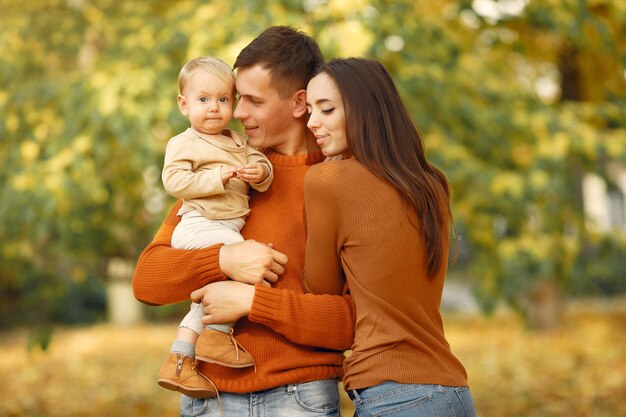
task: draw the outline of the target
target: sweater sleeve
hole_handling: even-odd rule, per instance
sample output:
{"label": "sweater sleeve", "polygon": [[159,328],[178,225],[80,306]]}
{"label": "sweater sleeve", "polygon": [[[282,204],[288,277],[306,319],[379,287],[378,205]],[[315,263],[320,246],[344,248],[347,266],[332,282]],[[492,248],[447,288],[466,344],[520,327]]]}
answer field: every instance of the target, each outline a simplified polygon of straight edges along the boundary
{"label": "sweater sleeve", "polygon": [[343,295],[315,294],[305,294],[290,290],[283,290],[260,285],[256,285],[252,307],[248,317],[252,322],[266,325],[295,343],[303,345],[338,350],[345,350],[351,348],[353,342],[356,316],[354,303],[346,285]]}
{"label": "sweater sleeve", "polygon": [[178,136],[173,138],[168,142],[165,154],[164,167],[162,173],[162,179],[164,187],[168,193],[178,198],[193,199],[207,197],[213,195],[222,194],[226,192],[221,175],[221,166],[209,169],[200,165],[196,159],[200,153],[193,144],[186,141],[184,137]]}
{"label": "sweater sleeve", "polygon": [[144,250],[138,259],[133,277],[133,288],[135,296],[141,302],[151,305],[164,305],[189,300],[191,292],[212,282],[224,280],[227,278],[221,271],[219,267],[219,252],[223,244],[218,244],[207,248],[191,250],[173,249],[171,245],[171,239],[174,229],[181,219],[176,215],[183,201],[179,200],[173,207],[163,222],[152,241]]}
{"label": "sweater sleeve", "polygon": [[342,269],[340,258],[342,243],[340,236],[341,214],[338,197],[334,191],[333,184],[336,182],[334,178],[326,177],[326,172],[321,167],[314,167],[307,172],[304,182],[305,205],[307,228],[307,240],[305,256],[305,272],[303,278],[303,285],[306,290],[317,294],[341,294],[346,281]]}
{"label": "sweater sleeve", "polygon": [[[310,281],[318,294],[306,294],[257,285],[251,311],[248,317],[252,321],[266,325],[295,343],[337,350],[345,350],[350,348],[353,342],[356,316],[354,304],[341,270],[337,252],[337,221],[333,193],[318,180],[318,167],[311,167],[305,177],[305,193],[308,231],[307,240],[305,275],[304,285]],[[323,249],[318,254],[316,245],[322,245]],[[314,255],[309,255],[309,250],[313,250]]]}

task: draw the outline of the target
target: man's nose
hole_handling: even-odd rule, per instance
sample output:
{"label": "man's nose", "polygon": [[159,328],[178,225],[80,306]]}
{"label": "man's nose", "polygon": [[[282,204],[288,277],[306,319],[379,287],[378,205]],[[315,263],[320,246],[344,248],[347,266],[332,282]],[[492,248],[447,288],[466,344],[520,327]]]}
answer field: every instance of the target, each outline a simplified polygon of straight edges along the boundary
{"label": "man's nose", "polygon": [[247,117],[247,112],[245,111],[245,107],[240,101],[236,106],[234,111],[233,113],[233,117],[234,117],[241,120]]}

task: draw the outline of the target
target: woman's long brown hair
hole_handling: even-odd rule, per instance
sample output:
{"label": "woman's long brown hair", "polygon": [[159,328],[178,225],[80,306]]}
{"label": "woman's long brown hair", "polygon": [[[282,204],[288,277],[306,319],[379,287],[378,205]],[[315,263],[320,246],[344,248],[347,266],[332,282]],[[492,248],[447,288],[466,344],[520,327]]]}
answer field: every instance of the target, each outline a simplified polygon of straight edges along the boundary
{"label": "woman's long brown hair", "polygon": [[433,279],[440,271],[447,242],[449,225],[452,220],[450,205],[450,189],[445,175],[426,160],[422,138],[411,118],[388,72],[382,64],[373,60],[357,58],[331,60],[318,71],[328,74],[335,82],[343,99],[346,121],[346,133],[350,150],[353,156],[371,172],[391,183],[407,200],[416,209],[419,225],[418,229],[424,238],[426,249],[426,261],[428,276]]}

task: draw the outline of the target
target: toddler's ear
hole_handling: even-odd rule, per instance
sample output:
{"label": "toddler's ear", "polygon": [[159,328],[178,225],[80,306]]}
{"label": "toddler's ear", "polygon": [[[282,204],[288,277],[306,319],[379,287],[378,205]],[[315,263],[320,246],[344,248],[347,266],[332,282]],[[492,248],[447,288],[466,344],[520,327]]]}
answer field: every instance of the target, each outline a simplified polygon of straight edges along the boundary
{"label": "toddler's ear", "polygon": [[177,98],[177,101],[180,112],[185,116],[187,116],[186,101],[185,97],[183,95],[179,94]]}

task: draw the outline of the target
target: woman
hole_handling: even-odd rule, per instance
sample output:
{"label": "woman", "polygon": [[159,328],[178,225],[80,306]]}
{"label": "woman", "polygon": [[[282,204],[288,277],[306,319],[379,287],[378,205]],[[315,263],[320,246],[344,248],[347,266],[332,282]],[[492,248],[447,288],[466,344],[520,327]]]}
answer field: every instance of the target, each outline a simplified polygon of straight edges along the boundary
{"label": "woman", "polygon": [[331,161],[311,167],[305,178],[305,198],[308,230],[304,284],[309,292],[340,294],[347,281],[357,312],[355,337],[352,353],[344,362],[344,385],[354,403],[357,416],[475,416],[473,401],[467,385],[467,372],[451,351],[445,338],[439,310],[449,250],[449,229],[451,224],[450,193],[445,175],[426,161],[421,138],[387,71],[380,63],[371,60],[351,58],[334,60],[326,64],[307,86],[307,107],[310,114],[308,125],[326,157],[348,155],[348,159]]}

